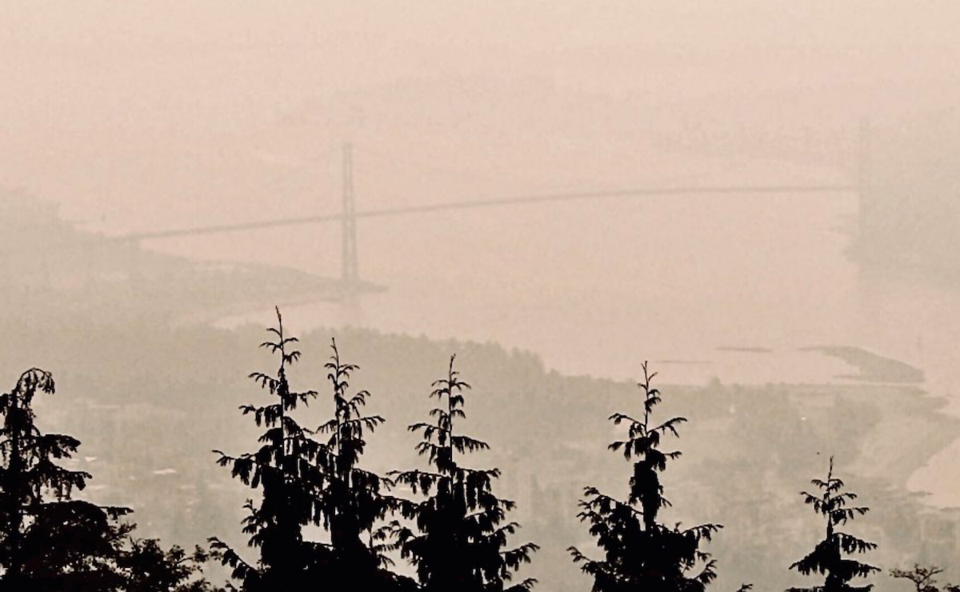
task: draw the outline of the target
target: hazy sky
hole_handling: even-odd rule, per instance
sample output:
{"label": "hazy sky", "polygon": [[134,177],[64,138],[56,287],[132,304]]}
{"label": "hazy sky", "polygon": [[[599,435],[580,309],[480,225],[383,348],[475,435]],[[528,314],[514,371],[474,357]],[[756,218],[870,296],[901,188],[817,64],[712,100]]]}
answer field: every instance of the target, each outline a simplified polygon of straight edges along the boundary
{"label": "hazy sky", "polygon": [[[373,141],[387,153],[413,145],[454,170],[476,160],[476,154],[449,155],[458,140],[456,122],[477,115],[476,99],[488,108],[477,120],[505,145],[527,125],[535,132],[541,103],[579,96],[580,109],[560,101],[553,107],[561,115],[542,124],[551,129],[550,145],[574,144],[564,163],[592,172],[582,159],[597,149],[582,140],[585,128],[615,129],[640,120],[740,121],[749,127],[779,124],[842,125],[865,115],[882,118],[954,104],[960,90],[960,44],[955,40],[960,8],[956,2],[798,2],[762,0],[711,2],[560,1],[489,2],[321,2],[298,0],[267,4],[243,1],[5,2],[0,8],[0,155],[0,182],[34,188],[42,195],[78,205],[72,215],[119,228],[142,227],[144,223],[178,225],[166,210],[263,186],[287,164],[336,160],[323,152],[370,122],[366,114],[381,98],[380,117],[393,125]],[[401,126],[427,95],[438,105],[440,130]],[[311,135],[312,146],[286,144],[292,128]],[[190,213],[189,219],[218,217],[223,205]],[[447,142],[434,156],[429,149],[438,136]],[[499,121],[493,117],[501,108],[516,115]],[[506,152],[514,167],[529,164]],[[302,121],[321,117],[324,124],[311,126]],[[264,206],[258,198],[244,215]],[[542,150],[548,141],[522,148]]]}
{"label": "hazy sky", "polygon": [[[341,142],[356,143],[357,191],[360,209],[518,194],[685,182],[744,183],[852,181],[852,137],[829,135],[869,117],[883,125],[955,106],[960,98],[960,4],[953,2],[807,2],[760,0],[685,2],[587,1],[451,2],[184,1],[90,2],[5,1],[0,8],[0,182],[61,202],[68,218],[110,233],[268,219],[335,211],[339,208]],[[708,217],[703,203],[685,202],[672,209],[573,209],[500,212],[369,224],[361,228],[362,273],[374,280],[419,282],[423,275],[438,275],[433,254],[462,246],[459,263],[465,293],[494,295],[493,272],[514,292],[543,306],[541,294],[571,295],[627,271],[635,282],[653,265],[674,284],[661,286],[664,304],[681,298],[717,324],[718,340],[740,321],[726,309],[707,313],[704,304],[722,296],[735,311],[743,298],[791,310],[851,294],[846,263],[823,267],[819,247],[840,251],[833,230],[855,203],[845,201],[826,212],[816,199],[768,207],[751,200],[730,200]],[[287,262],[303,269],[336,274],[337,228],[299,229],[295,250],[284,232],[165,243],[161,246],[185,254]],[[764,151],[808,127],[821,136],[821,165],[794,166]],[[733,131],[732,144],[713,154],[664,144],[662,138],[696,147],[702,129]],[[795,334],[810,323],[783,323],[774,315],[753,325],[750,335]],[[664,221],[649,243],[641,242],[633,228],[660,216]],[[573,223],[584,232],[579,242],[564,242]],[[606,228],[605,243],[593,229]]]}
{"label": "hazy sky", "polygon": [[[955,155],[960,151],[960,1],[808,0],[548,0],[415,2],[396,0],[0,0],[0,187],[22,188],[60,204],[65,218],[108,235],[333,213],[341,208],[341,144],[353,142],[359,210],[543,193],[686,184],[758,185],[856,182],[857,128],[863,118],[888,131],[919,120],[896,148],[903,184],[889,191],[913,199],[893,220],[946,219],[958,209],[930,207],[960,195]],[[533,352],[560,373],[636,379],[640,360],[651,359],[667,383],[849,383],[857,369],[808,348],[825,345],[857,347],[922,368],[929,393],[950,398],[952,413],[960,412],[958,349],[960,337],[960,290],[892,276],[868,280],[847,252],[861,202],[854,190],[824,194],[702,195],[451,212],[436,215],[367,219],[359,223],[360,276],[389,288],[351,308],[339,302],[281,303],[289,327],[333,327],[355,322],[379,331],[490,342]],[[190,257],[281,264],[332,278],[340,272],[340,228],[329,225],[152,242],[145,246]],[[913,486],[935,492],[935,503],[960,505],[956,481],[960,444],[954,444],[914,477]],[[222,323],[271,322],[273,303],[254,302],[225,275],[211,276],[226,303],[260,308]],[[936,247],[949,258],[960,246],[955,234]],[[173,292],[196,301],[190,280]],[[11,238],[0,236],[0,251],[11,252]],[[137,300],[133,309],[150,311],[151,302]]]}
{"label": "hazy sky", "polygon": [[[69,219],[112,233],[267,219],[335,211],[339,208],[341,142],[355,141],[360,209],[517,194],[682,182],[768,183],[852,180],[851,138],[830,136],[831,129],[854,129],[864,115],[884,125],[956,105],[960,96],[960,4],[953,2],[818,2],[731,0],[721,2],[551,1],[438,3],[292,0],[267,4],[248,1],[29,2],[0,5],[0,181],[61,202]],[[767,206],[749,200],[732,200],[717,209],[692,201],[654,211],[634,208],[511,212],[512,221],[498,213],[381,223],[361,228],[362,271],[373,280],[418,282],[423,275],[438,274],[431,254],[460,247],[465,294],[501,293],[490,278],[496,275],[516,293],[543,306],[541,294],[571,295],[627,271],[635,282],[653,265],[673,284],[661,286],[663,303],[683,300],[719,326],[717,340],[735,326],[743,297],[788,311],[851,295],[846,263],[823,267],[819,247],[840,251],[833,231],[854,204],[848,200],[827,211],[818,200]],[[287,235],[273,234],[163,244],[176,252],[276,262],[292,251]],[[795,166],[766,155],[763,144],[806,128],[824,136],[820,166]],[[336,228],[301,229],[294,266],[336,274]],[[663,145],[658,135],[695,146],[697,129],[734,130],[733,145],[714,155]],[[749,335],[796,334],[810,323],[783,323],[776,313],[750,330]],[[650,243],[637,240],[634,226],[663,218]],[[732,307],[709,312],[703,307],[720,296]],[[584,231],[579,242],[564,242],[572,223]],[[318,268],[318,249],[331,254]],[[606,228],[606,243],[591,229]]]}

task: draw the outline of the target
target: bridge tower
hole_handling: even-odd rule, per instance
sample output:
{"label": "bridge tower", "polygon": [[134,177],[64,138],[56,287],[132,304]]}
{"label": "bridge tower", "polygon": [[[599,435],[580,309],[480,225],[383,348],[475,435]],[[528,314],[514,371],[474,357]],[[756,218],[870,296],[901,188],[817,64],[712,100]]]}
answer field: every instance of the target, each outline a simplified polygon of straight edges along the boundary
{"label": "bridge tower", "polygon": [[874,220],[874,208],[872,183],[872,150],[871,125],[868,118],[864,117],[860,119],[857,147],[857,178],[858,204],[858,235],[857,240],[861,246],[865,245],[864,241],[869,239],[868,235],[871,230],[871,225]]}
{"label": "bridge tower", "polygon": [[356,214],[354,190],[352,147],[351,143],[344,143],[343,148],[343,187],[341,221],[341,230],[342,246],[341,259],[342,263],[341,280],[345,291],[352,292],[359,286],[359,262],[357,248],[356,225]]}

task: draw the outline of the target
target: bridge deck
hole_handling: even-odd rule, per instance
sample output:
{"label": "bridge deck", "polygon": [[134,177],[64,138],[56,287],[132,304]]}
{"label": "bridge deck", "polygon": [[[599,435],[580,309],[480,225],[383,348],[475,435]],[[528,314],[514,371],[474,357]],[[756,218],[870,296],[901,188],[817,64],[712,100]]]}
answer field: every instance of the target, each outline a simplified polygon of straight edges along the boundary
{"label": "bridge deck", "polygon": [[[450,202],[357,211],[352,214],[353,219],[397,216],[446,211],[568,201],[679,195],[784,194],[838,193],[860,191],[860,185],[771,185],[749,186],[713,186],[658,188],[644,188],[528,195],[489,199],[479,199],[457,202]],[[140,241],[292,226],[343,221],[345,213],[323,215],[219,225],[128,234],[117,238],[127,241]]]}

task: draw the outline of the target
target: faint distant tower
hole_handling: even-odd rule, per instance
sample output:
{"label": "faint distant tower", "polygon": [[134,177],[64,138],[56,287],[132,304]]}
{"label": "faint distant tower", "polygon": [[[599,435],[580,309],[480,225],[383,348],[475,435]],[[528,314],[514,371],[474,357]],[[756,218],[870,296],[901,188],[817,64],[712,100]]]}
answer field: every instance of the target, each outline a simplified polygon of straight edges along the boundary
{"label": "faint distant tower", "polygon": [[355,197],[354,193],[352,145],[346,142],[343,147],[343,190],[342,213],[342,251],[341,255],[342,263],[341,278],[345,292],[350,293],[355,291],[359,283],[359,262],[357,249]]}
{"label": "faint distant tower", "polygon": [[858,206],[858,235],[857,240],[861,249],[867,248],[867,241],[872,240],[871,231],[871,226],[875,221],[872,169],[872,150],[871,125],[868,118],[862,117],[859,124],[857,147],[857,181],[859,201]]}

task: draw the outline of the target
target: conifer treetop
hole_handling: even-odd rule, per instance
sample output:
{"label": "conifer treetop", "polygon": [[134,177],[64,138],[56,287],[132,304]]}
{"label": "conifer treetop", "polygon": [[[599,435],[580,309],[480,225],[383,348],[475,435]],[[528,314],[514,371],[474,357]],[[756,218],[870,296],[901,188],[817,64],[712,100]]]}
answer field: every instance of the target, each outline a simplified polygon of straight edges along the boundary
{"label": "conifer treetop", "polygon": [[54,461],[73,458],[81,442],[68,435],[42,433],[36,425],[33,403],[37,393],[55,394],[55,384],[51,373],[32,367],[21,375],[13,389],[0,395],[0,458],[0,560],[0,587],[14,589],[31,589],[40,585],[68,587],[87,581],[105,590],[124,579],[116,565],[120,542],[132,529],[132,525],[114,523],[131,511],[127,508],[100,506],[86,501],[72,499],[73,490],[83,490],[91,475],[83,471],[71,471],[60,466]]}
{"label": "conifer treetop", "polygon": [[[657,373],[651,373],[647,362],[642,362],[643,380],[637,385],[643,396],[642,415],[615,413],[608,418],[616,425],[627,425],[626,439],[613,442],[608,447],[611,451],[622,452],[626,460],[633,461],[633,472],[629,482],[630,492],[626,502],[602,493],[596,487],[586,486],[578,517],[591,525],[589,531],[604,552],[604,560],[591,559],[574,546],[568,549],[575,563],[580,564],[582,570],[594,578],[594,592],[630,592],[649,589],[658,592],[699,591],[716,578],[716,563],[707,552],[700,550],[700,543],[709,540],[723,526],[710,523],[684,529],[678,524],[670,528],[657,521],[661,509],[670,505],[664,496],[659,474],[666,470],[667,463],[680,457],[680,451],[663,452],[660,448],[665,435],[679,437],[678,426],[688,420],[682,417],[675,417],[658,424],[652,421],[653,410],[662,400],[661,391],[651,385]],[[703,567],[696,573],[691,572],[699,565]]]}
{"label": "conifer treetop", "polygon": [[392,524],[392,531],[402,556],[416,566],[421,588],[427,592],[444,592],[455,589],[465,592],[481,592],[524,591],[532,588],[537,580],[529,578],[511,585],[514,573],[522,564],[530,562],[532,554],[540,548],[531,542],[507,550],[508,539],[520,526],[507,520],[507,513],[516,506],[512,501],[497,497],[491,487],[500,474],[498,469],[477,469],[465,467],[459,458],[467,454],[489,449],[486,443],[462,434],[456,430],[458,420],[464,420],[465,391],[471,388],[460,376],[454,365],[456,356],[451,356],[446,377],[432,382],[430,398],[439,402],[428,414],[434,421],[417,423],[409,427],[409,431],[420,434],[421,440],[416,447],[418,454],[427,458],[432,470],[414,470],[390,473],[396,483],[409,486],[414,494],[422,493],[427,498],[418,502],[406,502],[401,507],[405,518],[415,521],[418,533],[398,523]]}
{"label": "conifer treetop", "polygon": [[305,406],[319,394],[315,390],[292,391],[286,370],[301,358],[295,346],[299,339],[285,334],[281,313],[277,307],[277,326],[266,329],[273,336],[259,346],[280,357],[276,373],[253,372],[248,376],[276,400],[272,403],[261,405],[241,405],[242,415],[252,415],[257,426],[266,429],[257,442],[261,445],[255,452],[232,456],[218,450],[218,465],[231,468],[231,475],[252,489],[262,489],[262,499],[258,505],[249,499],[244,506],[248,513],[243,522],[243,532],[249,535],[249,545],[260,550],[260,560],[254,564],[244,561],[239,554],[217,538],[210,538],[211,548],[222,563],[232,569],[232,577],[244,582],[244,590],[263,590],[287,585],[303,575],[310,566],[311,555],[322,551],[323,545],[303,541],[302,528],[309,525],[319,525],[322,517],[321,502],[317,494],[326,481],[325,462],[329,454],[327,446],[315,440],[313,431],[299,425],[292,414],[301,405]]}
{"label": "conifer treetop", "polygon": [[363,410],[371,394],[366,390],[360,390],[351,396],[347,394],[352,373],[359,369],[358,365],[342,362],[335,338],[331,340],[331,356],[324,366],[328,372],[327,377],[333,387],[334,417],[318,427],[317,432],[331,434],[327,444],[338,460],[337,471],[348,472],[355,468],[365,448],[364,430],[372,432],[386,421],[379,415],[364,416]]}
{"label": "conifer treetop", "polygon": [[790,588],[790,592],[868,592],[874,585],[853,586],[849,582],[855,578],[864,578],[880,570],[876,567],[845,557],[845,555],[860,554],[876,549],[877,545],[841,531],[837,528],[858,517],[867,514],[870,508],[851,505],[859,498],[855,493],[843,491],[845,483],[834,475],[834,460],[831,455],[826,479],[814,479],[810,481],[820,493],[801,492],[805,504],[812,506],[813,510],[825,519],[825,536],[810,553],[789,567],[804,575],[818,574],[827,576],[823,585],[807,588]]}
{"label": "conifer treetop", "polygon": [[328,379],[332,387],[333,417],[319,427],[316,432],[330,434],[327,443],[328,456],[326,463],[327,481],[319,493],[323,525],[331,534],[330,548],[336,568],[332,572],[330,585],[336,585],[380,589],[384,586],[394,587],[404,579],[385,570],[393,563],[387,554],[396,548],[390,537],[391,525],[377,524],[398,507],[400,500],[384,494],[384,489],[392,485],[390,480],[360,467],[359,462],[366,446],[366,434],[373,432],[386,421],[379,415],[364,415],[364,409],[371,394],[364,389],[349,395],[351,376],[360,366],[342,361],[336,341],[331,339],[331,357],[325,364]]}

